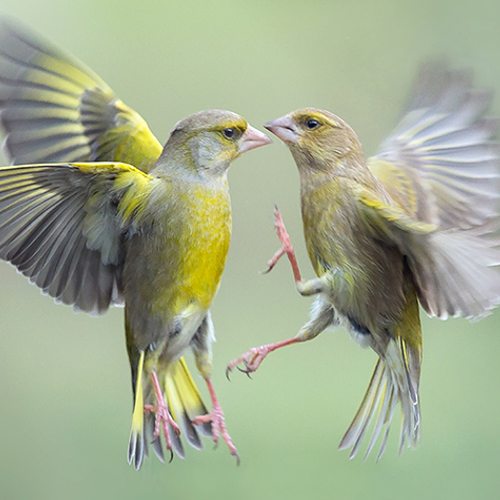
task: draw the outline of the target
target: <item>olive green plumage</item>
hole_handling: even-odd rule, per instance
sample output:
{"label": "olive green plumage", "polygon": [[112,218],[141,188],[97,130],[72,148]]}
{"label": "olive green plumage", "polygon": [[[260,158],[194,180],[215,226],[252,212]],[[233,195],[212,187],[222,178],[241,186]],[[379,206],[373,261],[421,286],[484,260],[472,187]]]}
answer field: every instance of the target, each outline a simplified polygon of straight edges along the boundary
{"label": "olive green plumage", "polygon": [[[217,441],[221,433],[233,455],[238,456],[226,430],[223,415],[211,384],[213,326],[209,309],[218,288],[225,263],[231,232],[231,208],[226,174],[232,161],[244,152],[272,141],[249,125],[242,117],[229,111],[213,110],[199,112],[176,124],[163,150],[139,114],[124,105],[107,85],[80,62],[32,34],[4,20],[0,28],[0,120],[6,134],[5,149],[15,166],[0,168],[0,257],[14,265],[54,299],[86,312],[104,313],[110,305],[124,304],[126,337],[134,391],[134,407],[128,459],[139,470],[150,441],[159,459],[165,458],[159,434],[163,425],[167,448],[185,456],[175,425],[194,448],[202,448],[197,428]],[[197,367],[209,386],[214,411],[209,414],[181,355],[190,347],[194,353]]]}
{"label": "olive green plumage", "polygon": [[298,341],[316,337],[327,326],[344,325],[360,345],[372,347],[380,358],[360,409],[341,443],[340,448],[352,447],[351,458],[356,454],[370,423],[376,420],[366,457],[385,426],[379,457],[383,453],[396,404],[400,401],[403,414],[400,449],[407,440],[412,447],[417,443],[420,431],[419,384],[422,347],[418,300],[429,315],[444,318],[452,315],[479,319],[500,302],[500,278],[495,268],[500,262],[500,253],[491,234],[498,226],[500,187],[498,144],[491,140],[497,129],[497,121],[482,117],[490,102],[490,92],[472,90],[467,73],[449,72],[437,64],[422,68],[409,108],[392,134],[384,141],[378,154],[366,161],[357,135],[343,120],[327,111],[306,107],[265,125],[289,146],[299,171],[304,232],[308,253],[318,279],[297,283],[298,290],[305,295],[319,293],[310,321],[297,335]]}

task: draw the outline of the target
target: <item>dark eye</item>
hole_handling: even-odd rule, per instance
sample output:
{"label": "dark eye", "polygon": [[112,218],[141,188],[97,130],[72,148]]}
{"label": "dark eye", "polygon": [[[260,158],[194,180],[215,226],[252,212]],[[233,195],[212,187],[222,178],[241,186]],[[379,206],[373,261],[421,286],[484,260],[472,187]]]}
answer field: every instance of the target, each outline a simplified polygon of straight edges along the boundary
{"label": "dark eye", "polygon": [[310,119],[306,122],[306,126],[311,130],[316,128],[319,126],[319,122],[317,120],[313,119]]}
{"label": "dark eye", "polygon": [[223,130],[223,133],[226,138],[230,139],[234,137],[235,131],[233,128],[227,128]]}

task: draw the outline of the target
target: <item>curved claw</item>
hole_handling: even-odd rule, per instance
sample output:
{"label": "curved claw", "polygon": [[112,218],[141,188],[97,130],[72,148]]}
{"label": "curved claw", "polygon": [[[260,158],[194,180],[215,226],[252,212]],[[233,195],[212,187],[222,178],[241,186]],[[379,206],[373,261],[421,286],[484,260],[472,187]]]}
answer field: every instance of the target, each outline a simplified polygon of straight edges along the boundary
{"label": "curved claw", "polygon": [[[245,373],[251,380],[250,374],[256,371],[268,353],[270,346],[266,346],[256,347],[251,349],[246,353],[232,361],[228,366],[228,370],[232,371],[235,366],[240,372]],[[244,363],[245,369],[238,366],[240,363]]]}
{"label": "curved claw", "polygon": [[170,458],[168,462],[169,464],[172,463],[172,462],[174,458],[174,454],[172,449],[171,448],[167,450],[170,452]]}
{"label": "curved claw", "polygon": [[[269,353],[279,348],[302,341],[301,338],[297,336],[287,340],[252,348],[247,352],[234,360],[228,365],[228,370],[231,371],[235,367],[241,372],[247,374],[251,379],[250,373],[255,373]],[[241,362],[245,365],[244,369],[238,366]]]}
{"label": "curved claw", "polygon": [[247,377],[253,380],[250,374],[252,373],[252,369],[251,371],[247,366],[246,369],[243,369],[238,366],[236,368],[241,372],[247,375]]}
{"label": "curved claw", "polygon": [[274,267],[275,264],[271,265],[270,265],[268,261],[268,268],[265,270],[261,270],[257,272],[261,275],[265,275],[269,273]]}

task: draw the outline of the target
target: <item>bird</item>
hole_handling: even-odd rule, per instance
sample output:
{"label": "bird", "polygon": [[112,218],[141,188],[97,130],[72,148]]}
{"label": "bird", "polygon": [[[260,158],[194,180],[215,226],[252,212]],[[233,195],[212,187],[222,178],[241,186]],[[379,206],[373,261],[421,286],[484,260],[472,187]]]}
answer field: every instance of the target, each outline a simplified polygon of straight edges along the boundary
{"label": "bird", "polygon": [[[3,20],[0,29],[0,120],[6,135],[4,147],[13,165],[0,168],[0,258],[10,263],[57,302],[73,306],[74,310],[102,315],[111,305],[124,305],[126,343],[130,363],[134,400],[127,462],[140,469],[150,443],[159,460],[165,461],[161,432],[168,452],[184,458],[185,453],[180,433],[195,450],[203,448],[199,432],[213,438],[216,444],[221,436],[239,464],[239,456],[226,427],[224,416],[211,381],[214,328],[210,310],[224,268],[231,234],[231,208],[227,178],[229,165],[244,152],[273,142],[238,114],[224,110],[203,110],[177,122],[163,148],[140,115],[125,105],[97,75],[71,56],[17,24]],[[188,348],[194,353],[196,367],[208,385],[213,411],[208,411],[183,357]]]}
{"label": "bird", "polygon": [[399,454],[406,444],[414,449],[419,439],[421,424],[419,389],[422,354],[422,338],[419,303],[429,316],[444,319],[451,316],[478,319],[490,313],[500,303],[500,281],[497,267],[500,263],[499,242],[494,233],[498,229],[500,188],[499,145],[494,139],[499,120],[485,116],[491,102],[492,92],[472,88],[470,71],[450,71],[442,61],[424,63],[418,73],[408,107],[394,130],[383,142],[375,155],[367,159],[356,133],[344,120],[329,111],[312,108],[299,109],[264,125],[289,147],[298,169],[303,228],[308,255],[317,278],[302,280],[291,242],[279,210],[275,207],[275,226],[282,245],[269,262],[268,272],[284,254],[290,259],[298,293],[315,297],[309,321],[290,339],[252,349],[229,364],[227,375],[236,367],[248,374],[255,371],[269,353],[281,347],[312,339],[329,327],[344,327],[359,345],[373,349],[379,357],[374,372],[358,411],[340,443],[339,449],[351,449],[350,458],[355,457],[371,425],[373,429],[365,454],[366,460],[380,436],[379,460],[384,452],[396,406],[400,403],[402,414]]}

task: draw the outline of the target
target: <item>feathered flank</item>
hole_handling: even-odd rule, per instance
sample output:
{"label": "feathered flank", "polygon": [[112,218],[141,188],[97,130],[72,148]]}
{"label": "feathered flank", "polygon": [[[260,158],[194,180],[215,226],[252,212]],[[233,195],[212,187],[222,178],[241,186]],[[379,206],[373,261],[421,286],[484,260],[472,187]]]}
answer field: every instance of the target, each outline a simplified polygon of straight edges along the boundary
{"label": "feathered flank", "polygon": [[497,267],[500,263],[499,240],[490,236],[496,226],[491,222],[467,230],[451,229],[440,229],[433,225],[424,223],[409,217],[405,211],[382,202],[370,191],[363,187],[357,187],[355,191],[359,202],[360,214],[376,236],[396,245],[407,258],[413,273],[422,306],[429,315],[445,319],[450,316],[478,319],[486,315],[500,303],[500,281]]}

